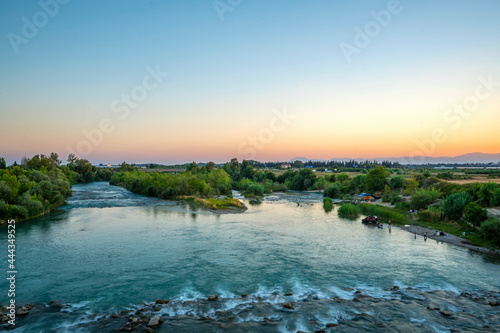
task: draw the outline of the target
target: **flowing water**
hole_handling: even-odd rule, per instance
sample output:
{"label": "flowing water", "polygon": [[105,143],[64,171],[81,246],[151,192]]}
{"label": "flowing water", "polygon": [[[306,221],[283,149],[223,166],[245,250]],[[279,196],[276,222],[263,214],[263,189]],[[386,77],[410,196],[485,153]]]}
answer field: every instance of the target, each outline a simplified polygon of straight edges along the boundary
{"label": "flowing water", "polygon": [[[255,331],[286,332],[325,330],[352,332],[359,331],[398,331],[448,332],[454,329],[475,331],[500,330],[500,262],[497,258],[417,237],[396,227],[391,230],[374,228],[361,224],[359,220],[340,219],[335,209],[327,214],[323,209],[321,195],[314,193],[277,194],[269,196],[258,206],[243,200],[249,208],[244,214],[214,214],[187,206],[137,195],[104,182],[73,186],[74,194],[63,207],[45,216],[17,225],[16,236],[17,265],[16,300],[18,304],[35,303],[35,308],[26,318],[18,318],[17,332],[84,332],[115,331],[127,322],[127,316],[139,309],[148,317],[156,313],[165,321],[156,331],[232,331],[251,332]],[[8,281],[0,279],[0,304],[7,304]],[[2,227],[0,238],[2,244],[7,244],[6,228]],[[6,245],[1,256],[5,273],[7,269]],[[155,299],[171,299],[167,305],[154,305]],[[208,302],[207,295],[218,294],[219,301]],[[293,309],[282,308],[286,302],[292,302]],[[114,319],[110,315],[121,312],[123,318]]]}

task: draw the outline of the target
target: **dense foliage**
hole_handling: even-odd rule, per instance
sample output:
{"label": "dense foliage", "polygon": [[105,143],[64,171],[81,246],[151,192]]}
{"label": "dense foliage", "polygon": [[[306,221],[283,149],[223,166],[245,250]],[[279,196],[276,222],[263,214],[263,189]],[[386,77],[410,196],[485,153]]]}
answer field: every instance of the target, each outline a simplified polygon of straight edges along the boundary
{"label": "dense foliage", "polygon": [[169,174],[156,172],[150,173],[137,170],[118,172],[113,175],[110,182],[113,185],[119,185],[124,187],[132,192],[144,195],[158,197],[164,199],[171,199],[183,196],[191,196],[208,197],[214,195],[230,195],[231,191],[231,180],[228,174],[223,170],[217,169],[213,169],[209,171],[195,173],[187,172],[182,172],[178,174]]}
{"label": "dense foliage", "polygon": [[462,191],[457,193],[452,194],[442,201],[441,208],[442,206],[443,213],[446,218],[453,220],[458,220],[462,218],[465,208],[472,200],[471,196],[466,192]]}
{"label": "dense foliage", "polygon": [[16,162],[11,166],[7,167],[4,159],[0,157],[0,220],[11,218],[23,220],[43,214],[64,203],[71,194],[71,184],[110,179],[113,171],[92,166],[88,160],[78,158],[70,153],[67,165],[61,165],[58,154],[52,152],[49,156],[41,155],[36,155],[31,158],[23,157],[19,166]]}
{"label": "dense foliage", "polygon": [[49,156],[37,155],[30,159],[24,158],[22,166],[16,165],[7,168],[4,163],[0,163],[2,167],[0,170],[0,220],[12,218],[23,220],[40,215],[64,203],[67,197],[71,195],[70,182],[62,170],[59,168],[60,162],[57,154],[53,153]]}
{"label": "dense foliage", "polygon": [[356,205],[348,203],[344,204],[342,204],[338,209],[338,214],[342,216],[356,216],[358,215],[360,211]]}

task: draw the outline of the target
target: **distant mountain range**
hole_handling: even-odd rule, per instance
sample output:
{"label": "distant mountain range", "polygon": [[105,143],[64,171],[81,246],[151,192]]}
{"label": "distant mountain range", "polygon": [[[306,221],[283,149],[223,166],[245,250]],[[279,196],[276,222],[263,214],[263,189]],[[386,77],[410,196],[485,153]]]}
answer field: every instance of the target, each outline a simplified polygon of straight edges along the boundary
{"label": "distant mountain range", "polygon": [[[453,157],[441,156],[443,157],[417,156],[411,157],[407,156],[395,157],[369,158],[333,158],[328,161],[348,161],[352,160],[361,161],[369,160],[372,161],[374,160],[378,162],[387,161],[398,162],[402,164],[425,164],[429,163],[434,164],[463,163],[500,163],[500,153],[496,154],[490,154],[477,152],[473,152]],[[290,160],[290,162],[298,160],[304,162],[310,161],[312,160],[304,157],[297,157]],[[313,161],[327,161],[323,160],[313,159]]]}

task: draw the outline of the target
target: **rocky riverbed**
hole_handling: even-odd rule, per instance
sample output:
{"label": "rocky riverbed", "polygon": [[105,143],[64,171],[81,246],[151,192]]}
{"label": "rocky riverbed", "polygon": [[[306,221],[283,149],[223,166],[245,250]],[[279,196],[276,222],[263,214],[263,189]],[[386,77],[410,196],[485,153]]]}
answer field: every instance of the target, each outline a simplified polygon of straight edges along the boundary
{"label": "rocky riverbed", "polygon": [[[472,332],[493,332],[500,331],[500,292],[486,292],[480,293],[472,291],[458,293],[451,291],[423,291],[395,286],[376,295],[371,294],[365,290],[344,289],[346,297],[329,299],[318,297],[318,295],[296,296],[292,294],[272,295],[261,297],[245,295],[235,298],[221,298],[217,295],[211,295],[204,299],[184,301],[180,300],[158,300],[140,305],[115,313],[89,314],[87,318],[72,323],[68,321],[66,326],[61,328],[86,332],[264,332],[276,332],[280,331],[297,332],[342,332],[365,331],[404,332],[434,332],[438,331],[455,332],[463,331]],[[29,306],[29,313],[17,318],[16,328],[21,328],[26,323],[39,320],[51,320],[57,317],[70,318],[72,310],[71,306],[60,301],[55,301],[48,304]],[[2,325],[2,329],[12,329],[4,321]],[[2,308],[2,317],[5,317],[5,308]]]}

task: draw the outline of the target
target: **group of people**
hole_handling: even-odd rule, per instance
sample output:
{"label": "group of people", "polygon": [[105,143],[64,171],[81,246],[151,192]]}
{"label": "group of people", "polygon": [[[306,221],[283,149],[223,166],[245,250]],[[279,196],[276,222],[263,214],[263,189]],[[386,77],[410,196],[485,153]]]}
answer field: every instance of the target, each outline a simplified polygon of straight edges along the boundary
{"label": "group of people", "polygon": [[412,209],[408,210],[408,213],[418,213],[418,210],[416,209]]}
{"label": "group of people", "polygon": [[[388,224],[389,231],[391,231],[391,229],[392,221],[390,220],[389,219]],[[378,228],[383,228],[383,224],[379,223],[381,222],[376,222],[378,223],[376,224]]]}
{"label": "group of people", "polygon": [[[436,230],[435,236],[446,236],[446,234],[442,231],[440,231]],[[424,241],[428,240],[427,239],[427,232],[424,232],[423,237],[424,235]],[[416,240],[417,233],[415,230],[414,235],[414,236]]]}

